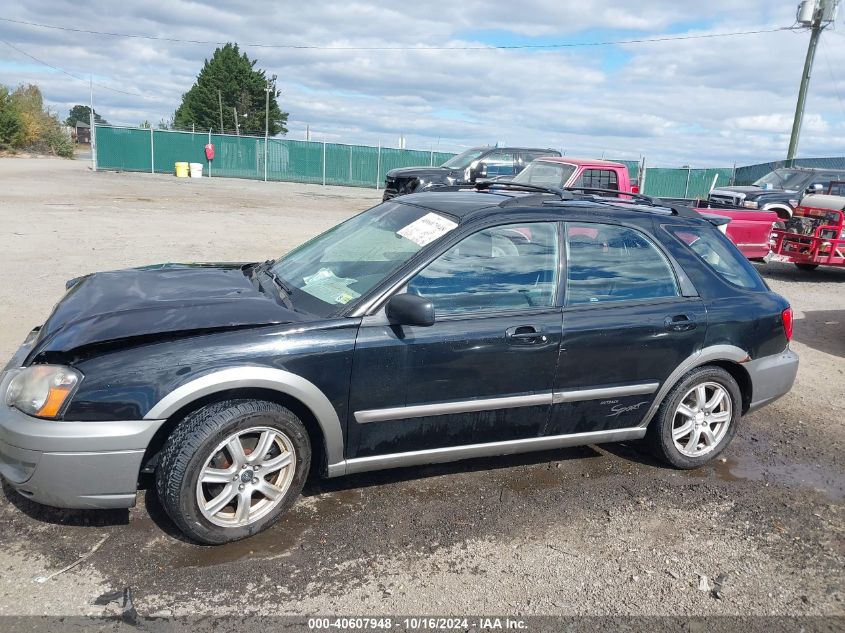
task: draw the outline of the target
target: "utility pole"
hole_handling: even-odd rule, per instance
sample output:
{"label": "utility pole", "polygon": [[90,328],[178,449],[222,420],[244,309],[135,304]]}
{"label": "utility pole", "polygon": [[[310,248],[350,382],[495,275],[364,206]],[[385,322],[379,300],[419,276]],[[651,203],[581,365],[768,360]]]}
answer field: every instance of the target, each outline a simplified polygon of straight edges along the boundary
{"label": "utility pole", "polygon": [[97,171],[97,157],[96,134],[94,105],[93,92],[93,77],[89,77],[90,85],[90,114],[89,118],[90,128],[90,141],[92,156],[92,171]]}
{"label": "utility pole", "polygon": [[791,165],[797,151],[807,94],[817,46],[822,31],[834,21],[836,14],[839,0],[805,0],[799,4],[796,20],[800,25],[810,28],[811,34],[802,75],[801,81],[787,156],[787,164]]}
{"label": "utility pole", "polygon": [[221,135],[225,133],[224,131],[223,114],[222,99],[222,95],[221,90],[218,89],[219,114],[220,120],[220,131]]}
{"label": "utility pole", "polygon": [[235,124],[236,135],[240,136],[239,128],[238,115],[236,107],[233,106],[233,113]]}
{"label": "utility pole", "polygon": [[265,98],[265,132],[264,155],[264,181],[267,182],[267,174],[268,168],[267,164],[268,160],[269,119],[269,100],[270,92],[275,90],[275,83],[277,76],[273,75],[267,82],[265,88],[266,97]]}

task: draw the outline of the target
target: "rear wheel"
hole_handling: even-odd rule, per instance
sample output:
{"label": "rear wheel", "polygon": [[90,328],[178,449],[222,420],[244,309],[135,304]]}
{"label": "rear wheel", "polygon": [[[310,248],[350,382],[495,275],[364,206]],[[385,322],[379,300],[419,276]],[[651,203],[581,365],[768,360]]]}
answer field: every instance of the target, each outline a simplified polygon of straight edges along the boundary
{"label": "rear wheel", "polygon": [[167,513],[180,529],[191,538],[204,544],[219,544],[244,538],[268,528],[291,506],[301,491],[310,466],[311,449],[307,433],[300,420],[285,407],[271,402],[252,400],[231,400],[206,406],[186,416],[165,444],[156,473],[157,492]]}
{"label": "rear wheel", "polygon": [[734,436],[741,413],[741,393],[735,380],[728,372],[718,367],[706,366],[691,371],[667,395],[648,429],[647,440],[652,450],[657,457],[678,468],[687,469],[698,467],[711,461],[723,450]]}
{"label": "rear wheel", "polygon": [[795,266],[800,270],[806,272],[810,272],[815,270],[820,266],[817,264],[812,264],[796,263]]}

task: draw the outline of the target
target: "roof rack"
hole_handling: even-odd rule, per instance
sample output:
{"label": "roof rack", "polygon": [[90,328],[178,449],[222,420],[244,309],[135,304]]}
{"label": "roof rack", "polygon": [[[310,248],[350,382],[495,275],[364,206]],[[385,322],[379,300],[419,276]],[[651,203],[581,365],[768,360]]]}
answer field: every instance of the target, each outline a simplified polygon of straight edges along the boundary
{"label": "roof rack", "polygon": [[617,189],[571,186],[563,188],[567,191],[580,191],[586,193],[610,193],[617,197],[624,196],[628,198],[643,202],[651,206],[664,206],[664,203],[658,198],[654,198],[643,194],[627,192],[623,192]]}
{"label": "roof rack", "polygon": [[[637,193],[625,192],[614,189],[570,186],[563,188],[567,191],[580,191],[586,193],[610,193],[614,194],[615,198],[614,202],[625,202],[629,199],[644,203],[649,206],[665,208],[669,210],[675,215],[691,218],[701,218],[700,214],[696,212],[693,208],[687,206],[674,204],[668,204],[661,199]],[[599,196],[591,196],[591,199],[601,202],[607,199]]]}
{"label": "roof rack", "polygon": [[510,182],[511,181],[485,181],[476,183],[467,183],[441,186],[435,185],[426,188],[427,191],[435,190],[440,191],[454,191],[467,190],[486,191],[494,188],[498,188],[533,193],[545,193],[554,195],[563,200],[572,200],[577,199],[572,193],[561,188]]}
{"label": "roof rack", "polygon": [[[566,187],[554,187],[507,181],[483,181],[483,182],[431,187],[429,190],[434,189],[450,191],[455,191],[471,189],[479,191],[487,191],[496,188],[533,193],[545,193],[555,195],[562,201],[571,201],[581,199],[586,199],[601,203],[611,203],[607,197],[593,194],[609,193],[614,195],[613,203],[633,201],[640,202],[652,207],[665,208],[677,216],[700,219],[701,215],[691,208],[686,206],[666,203],[661,199],[637,193],[625,192],[614,189],[572,186]],[[580,192],[581,196],[576,195]]]}
{"label": "roof rack", "polygon": [[492,188],[503,188],[518,191],[549,193],[557,196],[562,200],[571,200],[575,197],[564,188],[553,187],[520,183],[515,183],[511,181],[486,181],[474,184],[474,188],[478,190],[488,190]]}

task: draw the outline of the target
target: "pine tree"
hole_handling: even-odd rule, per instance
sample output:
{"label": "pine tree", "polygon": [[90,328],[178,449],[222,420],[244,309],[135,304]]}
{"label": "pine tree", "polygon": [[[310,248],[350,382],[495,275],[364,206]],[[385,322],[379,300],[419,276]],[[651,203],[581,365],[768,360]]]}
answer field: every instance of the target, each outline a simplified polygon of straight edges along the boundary
{"label": "pine tree", "polygon": [[[65,120],[64,124],[69,127],[75,127],[77,121],[81,121],[85,123],[90,123],[90,114],[91,110],[90,106],[86,105],[76,104],[70,110],[68,116]],[[94,112],[95,122],[104,125],[108,125],[108,122],[95,111]]]}
{"label": "pine tree", "polygon": [[[241,54],[237,44],[228,43],[221,48],[217,48],[210,60],[206,60],[192,88],[183,95],[183,99],[173,118],[174,127],[185,129],[195,126],[197,130],[220,130],[220,99],[222,98],[223,127],[230,130],[236,128],[233,107],[237,110],[239,127],[241,134],[263,135],[265,126],[265,89],[267,85],[267,78],[264,71],[255,69],[256,60],[250,60],[246,54]],[[274,90],[269,97],[269,134],[274,135],[287,133],[286,124],[289,114],[280,110],[276,98],[280,93]]]}

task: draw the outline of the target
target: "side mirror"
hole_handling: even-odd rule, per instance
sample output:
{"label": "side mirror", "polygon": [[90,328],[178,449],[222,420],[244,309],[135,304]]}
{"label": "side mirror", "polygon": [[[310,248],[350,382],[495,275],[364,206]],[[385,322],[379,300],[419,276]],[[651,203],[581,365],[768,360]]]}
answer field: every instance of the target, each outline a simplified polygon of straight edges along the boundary
{"label": "side mirror", "polygon": [[482,162],[478,162],[472,172],[473,181],[481,178],[486,178],[488,173],[488,167],[486,163]]}
{"label": "side mirror", "polygon": [[386,308],[386,314],[389,321],[394,324],[416,326],[432,326],[435,321],[435,312],[433,304],[430,300],[416,295],[404,293],[395,295],[388,302]]}

